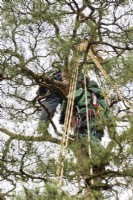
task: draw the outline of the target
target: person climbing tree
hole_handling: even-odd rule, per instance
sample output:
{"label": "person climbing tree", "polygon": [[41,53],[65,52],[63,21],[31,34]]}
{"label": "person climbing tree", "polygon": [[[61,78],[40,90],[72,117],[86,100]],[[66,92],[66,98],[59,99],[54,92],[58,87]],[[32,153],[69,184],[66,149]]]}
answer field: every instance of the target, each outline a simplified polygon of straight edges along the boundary
{"label": "person climbing tree", "polygon": [[[100,123],[100,119],[102,119],[109,116],[109,109],[105,101],[105,99],[100,88],[98,86],[96,82],[92,81],[91,82],[87,76],[86,79],[87,94],[85,94],[85,83],[83,80],[81,89],[76,90],[74,102],[74,104],[78,110],[78,116],[77,116],[78,126],[76,127],[78,132],[79,132],[79,135],[84,136],[87,134],[87,128],[86,109],[86,103],[87,103],[88,111],[89,126],[91,137],[95,138],[97,140],[101,140],[101,139],[103,136],[103,131],[104,127],[101,127]],[[87,102],[86,101],[85,95],[87,95]],[[78,118],[80,118],[80,122],[78,119]]]}
{"label": "person climbing tree", "polygon": [[[105,100],[104,95],[103,97],[102,92],[95,81],[91,81],[87,76],[86,80],[82,80],[80,88],[77,89],[75,93],[73,112],[73,117],[71,125],[74,129],[75,135],[70,137],[72,137],[77,141],[75,145],[73,146],[77,145],[77,149],[76,151],[77,157],[79,160],[79,165],[85,161],[86,163],[88,162],[87,172],[88,171],[90,163],[94,166],[93,167],[95,173],[102,172],[105,168],[105,167],[108,163],[109,162],[101,158],[103,158],[103,153],[105,149],[101,144],[100,142],[104,134],[105,123],[105,117],[108,118],[110,112]],[[60,123],[63,124],[64,122],[64,118],[63,118],[65,111],[67,102],[63,100],[62,106],[62,110],[60,119]],[[90,134],[91,138],[90,142],[92,153],[92,157],[90,160],[88,153],[88,144],[87,135]],[[88,178],[84,178],[87,185],[89,185],[91,181],[88,181]],[[89,125],[89,130],[86,129],[88,129],[87,124],[87,115],[88,113]],[[85,93],[85,81],[86,85],[87,93]],[[86,106],[86,102],[88,108],[88,112],[87,114]],[[87,95],[87,103],[86,101],[86,94]]]}
{"label": "person climbing tree", "polygon": [[[37,92],[39,96],[47,95],[46,96],[46,97],[42,102],[43,106],[44,106],[41,111],[40,119],[39,121],[38,130],[40,133],[45,131],[46,133],[46,128],[48,128],[49,121],[49,117],[52,118],[53,118],[55,112],[58,105],[62,103],[63,99],[59,91],[58,91],[54,88],[50,90],[51,89],[47,89],[43,84],[42,86],[40,86]],[[69,88],[69,80],[68,75],[66,71],[62,71],[62,73],[59,69],[57,72],[53,73],[52,78],[53,76],[53,80],[56,80],[62,82],[64,84],[64,88],[63,89],[65,95],[67,96]],[[76,87],[78,90],[81,86],[81,83],[83,79],[83,74],[80,74],[78,78],[77,85],[76,83]],[[50,117],[49,115],[50,112]],[[64,115],[65,117],[65,112]]]}
{"label": "person climbing tree", "polygon": [[[52,119],[56,110],[57,106],[61,103],[63,99],[60,93],[53,87],[52,87],[49,89],[43,85],[41,85],[38,90],[37,92],[39,96],[41,96],[45,95],[46,97],[42,102],[42,103],[44,107],[42,107],[39,123],[38,127],[38,131],[41,133],[45,131],[46,133],[46,128],[48,128],[49,120],[50,117]],[[66,73],[59,70],[58,71],[52,74],[53,81],[56,80],[62,82],[67,87],[64,87],[66,94],[68,91],[69,84],[66,77]]]}
{"label": "person climbing tree", "polygon": [[[103,127],[101,127],[100,120],[101,119],[106,116],[107,118],[109,114],[109,109],[105,101],[105,99],[102,93],[101,89],[100,89],[95,81],[90,81],[88,77],[86,77],[87,95],[88,115],[88,116],[90,123],[90,130],[89,130],[92,136],[99,140],[101,140],[101,139],[103,135]],[[78,130],[79,135],[84,136],[87,134],[87,130],[86,111],[86,104],[85,91],[85,87],[84,78],[82,77],[80,84],[81,84],[79,87],[79,84],[77,89],[76,87],[76,91],[74,101],[73,115],[72,124],[73,128],[76,129],[76,133]],[[62,110],[60,118],[60,124],[62,124],[64,123],[64,119],[66,106],[66,101],[63,101],[62,106]]]}

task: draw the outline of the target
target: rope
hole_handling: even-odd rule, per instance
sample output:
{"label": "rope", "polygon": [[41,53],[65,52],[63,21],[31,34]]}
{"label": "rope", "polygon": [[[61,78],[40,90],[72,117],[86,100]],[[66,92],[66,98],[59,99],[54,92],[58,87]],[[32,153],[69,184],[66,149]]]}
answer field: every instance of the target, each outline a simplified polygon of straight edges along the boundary
{"label": "rope", "polygon": [[80,67],[77,67],[74,72],[73,72],[71,81],[69,91],[67,106],[66,111],[64,127],[64,131],[62,135],[62,139],[61,144],[59,155],[57,166],[56,176],[57,175],[56,181],[58,184],[58,186],[60,186],[62,185],[64,168],[64,162],[66,157],[67,151],[67,147],[68,143],[69,133],[71,122],[73,110],[74,100],[75,93],[77,80],[78,72],[78,68]]}
{"label": "rope", "polygon": [[[57,174],[56,180],[59,186],[61,186],[62,185],[64,168],[64,163],[67,152],[67,148],[69,135],[69,131],[71,123],[72,115],[73,111],[74,99],[76,86],[78,73],[79,65],[79,60],[76,56],[76,53],[75,55],[73,58],[73,59],[77,66],[72,75],[72,81],[70,85],[68,99],[66,111],[64,127],[64,131],[62,135],[62,139],[61,144],[57,165],[56,176]],[[90,49],[89,48],[88,55],[93,61],[104,76],[109,82],[116,92],[118,96],[121,100],[125,101],[119,90],[115,85],[108,74],[106,72],[103,68],[98,59],[94,54],[92,50]],[[88,141],[89,142],[88,151],[89,156],[91,159],[91,154],[90,139],[91,141],[90,135],[90,131],[88,113],[87,95],[86,80],[84,75],[85,86],[85,90],[86,106],[86,113],[87,123]],[[74,49],[81,51],[88,47],[89,42],[87,41],[86,41],[82,43],[77,47]],[[90,174],[93,175],[93,169],[91,165],[90,168]],[[130,105],[131,105],[130,101],[127,100]],[[93,185],[93,180],[91,180],[91,181]]]}
{"label": "rope", "polygon": [[[99,59],[95,56],[91,48],[89,48],[88,55],[93,61],[98,69],[99,69],[104,76],[106,80],[107,79],[108,80],[110,84],[113,88],[117,95],[120,100],[124,102],[126,101],[131,109],[132,107],[133,109],[133,105],[132,103],[129,99],[125,98],[121,95],[121,91],[120,90],[113,81],[112,79],[111,81],[111,78],[104,69],[100,63]],[[87,40],[86,40],[79,45],[79,50],[82,51],[86,49],[87,49],[88,45],[89,45],[89,41]]]}
{"label": "rope", "polygon": [[[89,111],[88,113],[89,109],[88,111],[88,105],[87,92],[86,79],[85,72],[84,74],[84,78],[85,90],[85,94],[86,108],[86,113],[87,127],[88,142],[88,152],[90,160],[92,157],[92,155],[90,143],[91,142],[90,131],[89,119],[88,115]],[[91,164],[90,167],[90,175],[93,175],[93,169]],[[94,184],[94,180],[92,178],[91,180],[91,184]]]}
{"label": "rope", "polygon": [[[118,96],[120,100],[124,102],[125,100],[125,98],[121,95],[121,91],[119,89],[113,82],[110,77],[107,73],[103,68],[98,59],[93,53],[91,49],[90,48],[88,54],[89,56],[93,61],[96,65],[97,67],[108,81],[109,81],[110,85],[111,85]],[[130,100],[126,99],[126,100],[131,108],[132,106],[133,108],[132,102],[131,104]]]}

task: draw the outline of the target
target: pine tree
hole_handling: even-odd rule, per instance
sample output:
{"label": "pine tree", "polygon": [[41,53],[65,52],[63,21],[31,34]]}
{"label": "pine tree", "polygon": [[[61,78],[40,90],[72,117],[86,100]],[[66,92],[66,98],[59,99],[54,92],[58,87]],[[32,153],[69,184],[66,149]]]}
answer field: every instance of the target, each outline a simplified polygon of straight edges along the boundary
{"label": "pine tree", "polygon": [[[95,160],[88,157],[87,150],[88,144],[84,141],[73,142],[69,140],[68,151],[69,155],[72,154],[71,158],[65,160],[63,185],[75,185],[76,190],[81,198],[88,199],[108,199],[115,195],[115,199],[120,199],[119,190],[125,191],[132,188],[132,157],[133,151],[132,146],[133,142],[132,107],[132,87],[133,68],[132,64],[133,42],[132,9],[132,5],[130,1],[81,1],[69,0],[60,1],[48,0],[44,1],[40,0],[16,0],[12,1],[2,1],[1,6],[2,19],[1,28],[2,41],[0,77],[1,85],[1,101],[0,138],[0,181],[3,186],[2,195],[9,198],[15,191],[18,185],[32,183],[37,183],[39,189],[44,184],[53,182],[56,173],[57,161],[57,157],[60,145],[60,140],[50,135],[46,127],[42,127],[44,133],[39,135],[37,127],[41,108],[41,102],[44,97],[40,98],[36,92],[39,86],[45,86],[52,91],[57,90],[65,100],[64,85],[57,81],[54,81],[50,75],[56,70],[67,71],[70,77],[77,62],[74,56],[79,59],[79,75],[85,66],[89,76],[96,76],[99,84],[108,100],[108,104],[113,115],[110,121],[106,124],[108,128],[108,137],[109,141],[106,149],[101,150],[101,155],[97,157],[96,161],[100,163],[106,160],[109,165],[105,171],[97,172],[90,176],[89,165],[95,165]],[[90,48],[98,59],[110,78],[105,77],[92,60],[87,57]],[[96,184],[86,191],[86,185],[82,182],[86,176],[89,183],[93,179]],[[56,134],[60,137],[60,133],[57,130],[56,124],[50,117],[50,121]],[[88,44],[84,49],[80,50],[79,46],[84,43],[85,39],[89,40]],[[50,191],[55,192],[58,198],[58,192],[50,187]],[[2,184],[5,183],[10,185],[10,190]],[[29,192],[27,186],[28,195],[37,195],[33,192]],[[116,87],[121,92],[119,97]],[[98,154],[99,148],[94,150]],[[64,195],[62,199],[67,199]],[[71,200],[71,195],[67,197]],[[102,119],[101,123],[106,122]]]}

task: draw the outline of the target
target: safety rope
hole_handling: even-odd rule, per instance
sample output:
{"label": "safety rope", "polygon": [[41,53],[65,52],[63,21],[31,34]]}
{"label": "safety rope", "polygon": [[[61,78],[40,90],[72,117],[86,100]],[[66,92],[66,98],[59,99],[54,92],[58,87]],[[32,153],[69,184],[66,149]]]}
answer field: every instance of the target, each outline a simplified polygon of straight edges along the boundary
{"label": "safety rope", "polygon": [[[87,127],[88,142],[88,152],[90,160],[92,157],[91,147],[90,143],[91,143],[90,131],[90,127],[88,113],[89,113],[88,106],[87,91],[86,80],[85,71],[84,74],[84,80],[85,90],[85,94],[86,108],[86,113]],[[93,168],[91,164],[90,166],[90,174],[92,177],[93,173]],[[94,184],[94,180],[92,178],[91,180],[91,184]]]}
{"label": "safety rope", "polygon": [[56,174],[56,181],[59,187],[60,186],[62,185],[63,178],[64,166],[64,164],[67,152],[67,148],[69,136],[69,133],[71,122],[73,111],[74,99],[76,87],[77,80],[78,74],[79,64],[73,72],[72,76],[69,90],[67,106],[66,110],[65,119],[64,127],[64,131],[62,135],[61,145],[58,160]]}

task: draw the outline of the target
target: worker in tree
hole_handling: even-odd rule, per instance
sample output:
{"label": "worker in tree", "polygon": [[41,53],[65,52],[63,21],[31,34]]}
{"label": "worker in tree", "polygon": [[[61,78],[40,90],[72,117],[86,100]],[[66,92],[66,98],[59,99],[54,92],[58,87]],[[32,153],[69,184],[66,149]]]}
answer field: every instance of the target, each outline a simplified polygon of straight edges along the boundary
{"label": "worker in tree", "polygon": [[[86,77],[87,97],[88,114],[89,122],[89,126],[90,130],[89,131],[94,138],[100,141],[103,135],[103,131],[104,127],[102,125],[101,127],[100,119],[103,119],[104,117],[108,117],[109,113],[109,110],[107,105],[106,104],[105,99],[100,88],[98,86],[96,82],[92,81],[90,81],[88,77]],[[86,108],[85,85],[83,77],[82,78],[81,85],[79,89],[78,87],[75,93],[74,104],[73,113],[75,114],[73,115],[74,119],[72,119],[72,125],[76,131],[77,133],[77,130],[80,136],[84,136],[87,135],[87,125],[86,112]],[[66,106],[66,101],[63,101],[62,108],[61,116],[60,119],[60,123],[63,124],[64,123],[64,119]]]}
{"label": "worker in tree", "polygon": [[[48,111],[44,108],[42,108],[41,113],[38,129],[39,132],[42,133],[45,131],[46,133],[46,128],[48,128],[49,117],[52,118],[53,118],[55,112],[58,105],[61,104],[63,99],[60,93],[53,88],[53,90],[50,90],[43,86],[41,86],[37,92],[40,96],[45,95],[47,96],[42,102],[44,106],[48,109]],[[65,94],[66,95],[68,94],[69,86],[69,81],[68,76],[66,72],[66,71],[61,72],[60,70],[56,72],[52,75],[52,76],[54,80],[60,81],[64,86],[63,91]],[[78,89],[80,87],[82,79],[83,79],[83,74],[81,74],[78,79],[76,88]],[[51,114],[48,116],[48,112]]]}
{"label": "worker in tree", "polygon": [[[103,95],[101,90],[98,86],[96,82],[92,81],[90,81],[88,77],[86,77],[86,81],[82,80],[81,85],[81,87],[76,90],[74,100],[73,117],[71,125],[75,128],[75,133],[74,137],[78,141],[73,145],[77,147],[75,148],[78,162],[78,166],[82,168],[83,170],[83,166],[86,166],[85,171],[89,171],[90,162],[93,167],[93,172],[97,174],[102,172],[105,170],[105,166],[109,164],[108,159],[107,157],[106,159],[106,151],[104,147],[102,146],[100,142],[104,134],[105,121],[109,116],[110,112]],[[66,107],[66,101],[63,101],[62,106],[62,110],[60,119],[60,123],[63,124],[64,122],[64,115]],[[91,147],[91,154],[92,152],[91,160],[88,154],[88,145],[92,146]],[[84,179],[86,184],[90,186],[90,178],[89,180],[87,175]],[[87,137],[88,133],[90,134],[91,138],[89,144]],[[87,130],[87,114],[89,115],[88,116],[89,130]],[[86,108],[86,102],[88,109],[88,113],[87,113]],[[87,90],[85,93],[85,81],[86,83],[86,88]],[[87,92],[87,103],[86,101],[86,93]]]}
{"label": "worker in tree", "polygon": [[91,136],[100,141],[103,135],[103,131],[104,127],[101,127],[101,124],[99,123],[100,119],[104,119],[104,117],[108,117],[109,115],[109,110],[107,105],[106,104],[105,99],[100,88],[98,87],[97,83],[93,81],[89,81],[89,80],[90,79],[86,78],[87,100],[87,102],[86,102],[85,91],[85,83],[83,80],[82,85],[82,89],[80,89],[76,90],[74,102],[74,105],[78,107],[79,111],[79,113],[78,113],[80,121],[77,128],[80,135],[85,136],[87,133],[87,129],[86,104],[87,103],[88,111],[89,127]]}
{"label": "worker in tree", "polygon": [[[92,165],[94,175],[95,174],[99,174],[104,172],[105,170],[105,166],[109,165],[109,159],[106,153],[106,150],[100,142],[104,134],[104,129],[108,120],[110,116],[110,112],[104,97],[101,90],[98,86],[97,83],[86,78],[86,79],[87,80],[82,82],[82,88],[77,90],[75,94],[74,105],[78,107],[78,112],[75,117],[76,123],[77,123],[76,128],[76,132],[77,132],[80,139],[77,143],[77,152],[79,161],[78,163],[88,167],[89,169],[90,164]],[[100,185],[102,184],[102,180],[99,175],[94,181],[95,186],[96,185]],[[84,176],[84,178],[86,185],[90,186],[91,185],[90,180],[88,176]],[[91,150],[91,157],[88,151],[88,145],[90,146]],[[86,104],[87,102],[88,112],[87,114],[86,108]],[[88,134],[90,134],[90,140],[87,139]],[[87,91],[85,93],[85,81],[86,83],[86,87]],[[88,127],[87,124],[87,116],[88,114]],[[84,164],[83,163],[83,162],[87,163],[88,161],[88,165]],[[87,96],[87,101],[86,98],[86,94]],[[87,168],[84,170],[87,171]]]}
{"label": "worker in tree", "polygon": [[[50,88],[52,89],[49,89],[43,85],[41,86],[40,86],[37,92],[38,95],[41,96],[46,95],[46,97],[42,102],[42,103],[44,106],[41,111],[40,119],[38,127],[38,131],[41,133],[46,132],[46,128],[48,128],[49,120],[49,116],[52,119],[56,110],[57,106],[61,103],[62,103],[62,97],[58,91],[53,87]],[[51,77],[53,78],[53,80],[61,81],[67,87],[64,87],[64,89],[67,94],[68,90],[68,86],[69,84],[66,77],[66,73],[59,70],[57,72],[53,73]],[[50,113],[50,116],[47,114]],[[46,110],[45,108],[46,106]]]}

